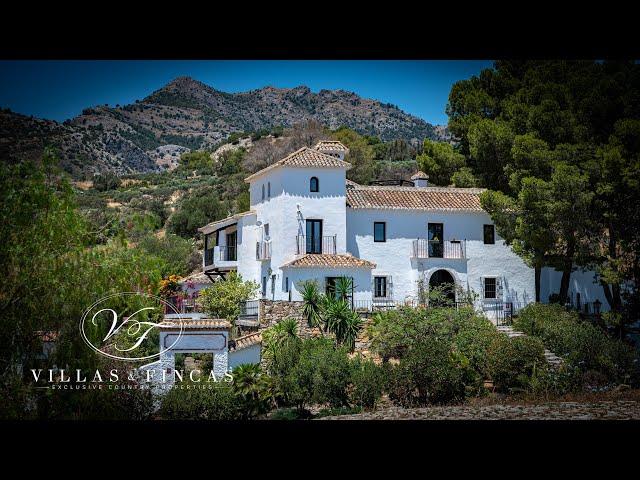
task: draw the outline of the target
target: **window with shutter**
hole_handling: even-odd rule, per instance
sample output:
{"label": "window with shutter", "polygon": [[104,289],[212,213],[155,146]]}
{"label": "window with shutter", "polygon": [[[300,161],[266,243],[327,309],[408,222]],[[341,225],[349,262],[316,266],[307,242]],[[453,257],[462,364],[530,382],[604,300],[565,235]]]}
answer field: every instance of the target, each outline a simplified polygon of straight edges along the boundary
{"label": "window with shutter", "polygon": [[387,278],[387,296],[389,299],[393,299],[393,284],[392,277],[390,276],[388,277]]}
{"label": "window with shutter", "polygon": [[374,279],[374,298],[387,298],[387,277],[381,276],[375,276]]}
{"label": "window with shutter", "polygon": [[497,279],[496,277],[496,299],[501,300],[503,299],[503,281],[502,277],[498,277]]}
{"label": "window with shutter", "polygon": [[494,277],[484,277],[484,299],[496,299],[497,289],[497,279]]}

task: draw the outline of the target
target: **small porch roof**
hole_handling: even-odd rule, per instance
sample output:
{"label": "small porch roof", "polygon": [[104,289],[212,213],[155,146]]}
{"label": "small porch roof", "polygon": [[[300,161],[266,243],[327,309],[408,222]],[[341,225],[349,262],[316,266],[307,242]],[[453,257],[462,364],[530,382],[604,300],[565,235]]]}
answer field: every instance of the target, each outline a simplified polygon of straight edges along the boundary
{"label": "small porch roof", "polygon": [[251,209],[250,211],[239,213],[218,221],[212,222],[202,227],[198,228],[198,231],[204,234],[208,234],[221,229],[232,225],[237,223],[238,219],[247,216],[254,215],[257,213]]}
{"label": "small porch roof", "polygon": [[362,268],[372,269],[376,268],[376,264],[367,260],[361,259],[348,254],[306,254],[281,266],[281,268]]}

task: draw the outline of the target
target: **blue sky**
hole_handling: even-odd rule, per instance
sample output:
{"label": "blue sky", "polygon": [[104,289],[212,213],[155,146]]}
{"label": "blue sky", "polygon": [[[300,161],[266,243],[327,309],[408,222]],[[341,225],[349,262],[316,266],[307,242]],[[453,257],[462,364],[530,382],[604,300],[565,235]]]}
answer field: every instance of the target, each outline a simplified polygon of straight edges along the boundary
{"label": "blue sky", "polygon": [[219,90],[230,92],[241,92],[266,86],[291,87],[305,85],[315,92],[323,89],[342,89],[352,91],[363,97],[397,105],[404,110],[434,124],[446,124],[445,108],[451,85],[457,80],[467,78],[492,65],[491,61],[466,60],[446,61],[270,61],[263,60],[251,61],[131,61],[0,61],[0,106],[24,114],[60,121],[79,115],[84,108],[101,104],[122,105],[141,99],[178,76],[189,76]]}

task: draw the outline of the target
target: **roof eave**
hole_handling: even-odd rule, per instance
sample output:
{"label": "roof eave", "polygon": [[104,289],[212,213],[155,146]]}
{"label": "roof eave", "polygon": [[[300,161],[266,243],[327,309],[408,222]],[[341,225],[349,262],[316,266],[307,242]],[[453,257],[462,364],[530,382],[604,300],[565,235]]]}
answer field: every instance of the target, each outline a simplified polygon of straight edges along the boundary
{"label": "roof eave", "polygon": [[342,168],[346,171],[351,169],[352,165],[348,162],[342,162],[345,164],[343,165],[331,167],[313,166],[301,166],[297,165],[295,166],[283,164],[283,165],[274,164],[259,171],[245,178],[244,181],[246,183],[250,183],[254,180],[278,168],[305,169],[335,169]]}

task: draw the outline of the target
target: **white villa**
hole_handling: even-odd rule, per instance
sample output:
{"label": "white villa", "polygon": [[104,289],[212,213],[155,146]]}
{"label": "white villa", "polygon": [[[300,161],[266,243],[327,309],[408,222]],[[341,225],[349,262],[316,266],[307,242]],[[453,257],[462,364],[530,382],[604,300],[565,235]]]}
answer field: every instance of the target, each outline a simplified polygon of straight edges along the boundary
{"label": "white villa", "polygon": [[[312,148],[304,147],[244,180],[250,185],[250,210],[207,225],[199,229],[204,235],[205,247],[203,266],[204,273],[213,277],[235,270],[246,280],[255,280],[260,286],[260,297],[271,300],[300,300],[300,283],[305,280],[315,280],[322,288],[330,289],[337,276],[352,277],[354,286],[353,299],[355,305],[371,305],[377,302],[417,302],[426,288],[443,283],[456,283],[457,295],[475,292],[477,308],[492,303],[511,303],[521,306],[536,300],[534,273],[496,233],[490,217],[480,206],[479,195],[483,189],[428,186],[428,176],[421,172],[399,185],[359,185],[346,179],[346,173],[352,166],[343,159],[349,150],[337,141],[321,141]],[[572,276],[571,294],[578,305],[599,300],[604,310],[609,306],[590,272],[575,272]],[[546,302],[550,293],[558,290],[560,273],[550,269],[542,272],[541,299]]]}

